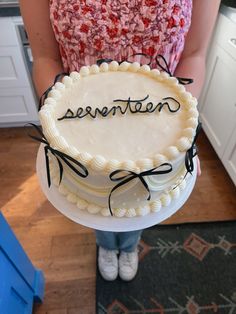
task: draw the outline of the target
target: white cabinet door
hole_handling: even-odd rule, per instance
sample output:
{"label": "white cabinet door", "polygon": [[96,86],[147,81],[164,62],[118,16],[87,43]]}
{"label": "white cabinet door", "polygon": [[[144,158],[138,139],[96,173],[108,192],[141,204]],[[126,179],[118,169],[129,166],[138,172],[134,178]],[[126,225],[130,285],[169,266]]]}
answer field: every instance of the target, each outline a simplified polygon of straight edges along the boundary
{"label": "white cabinet door", "polygon": [[234,59],[219,46],[216,43],[212,48],[210,56],[211,61],[208,70],[210,70],[204,91],[201,99],[200,116],[203,123],[203,128],[216,151],[219,156],[222,157],[227,144],[236,124],[236,60]]}
{"label": "white cabinet door", "polygon": [[228,18],[221,14],[220,13],[217,21],[217,25],[214,39],[218,45],[226,51],[235,59],[236,59],[236,24],[234,23]]}
{"label": "white cabinet door", "polygon": [[22,88],[10,88],[0,89],[0,124],[7,124],[17,122],[38,121],[38,114],[37,109],[35,105],[35,101],[30,89],[26,87]]}
{"label": "white cabinet door", "polygon": [[14,46],[19,45],[18,42],[18,34],[16,31],[16,25],[12,22],[12,18],[8,17],[2,17],[4,18],[0,18],[0,46]]}
{"label": "white cabinet door", "polygon": [[230,141],[229,141],[225,152],[223,156],[223,163],[229,174],[235,185],[236,185],[236,127],[235,129],[231,136]]}
{"label": "white cabinet door", "polygon": [[14,46],[16,47],[0,47],[0,88],[17,87],[29,86],[29,81],[27,75],[26,67],[25,66],[23,57],[21,53],[20,47]]}

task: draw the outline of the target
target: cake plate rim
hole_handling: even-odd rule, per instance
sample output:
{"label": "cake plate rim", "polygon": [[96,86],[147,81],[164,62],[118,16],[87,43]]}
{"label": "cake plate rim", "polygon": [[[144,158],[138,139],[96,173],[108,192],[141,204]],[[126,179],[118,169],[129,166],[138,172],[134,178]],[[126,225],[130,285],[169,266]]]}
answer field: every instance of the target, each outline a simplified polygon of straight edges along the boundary
{"label": "cake plate rim", "polygon": [[189,198],[195,185],[197,174],[196,165],[197,167],[196,157],[194,161],[194,169],[193,174],[188,176],[188,183],[184,190],[182,190],[180,196],[175,200],[170,203],[170,205],[163,207],[157,212],[152,212],[144,216],[136,216],[131,218],[125,217],[106,217],[99,214],[90,214],[88,211],[79,209],[76,204],[69,202],[64,195],[59,192],[57,187],[53,184],[52,184],[49,189],[47,181],[46,166],[44,158],[44,146],[42,143],[37,151],[36,166],[36,171],[40,186],[44,194],[50,203],[62,214],[74,222],[93,229],[105,231],[120,232],[134,231],[151,227],[160,223],[169,218],[179,210]]}

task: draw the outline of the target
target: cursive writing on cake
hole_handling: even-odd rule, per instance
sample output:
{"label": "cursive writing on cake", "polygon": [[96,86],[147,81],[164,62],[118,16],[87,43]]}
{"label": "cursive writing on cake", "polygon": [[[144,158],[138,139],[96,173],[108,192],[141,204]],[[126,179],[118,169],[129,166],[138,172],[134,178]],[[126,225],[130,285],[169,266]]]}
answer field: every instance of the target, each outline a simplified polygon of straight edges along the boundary
{"label": "cursive writing on cake", "polygon": [[142,99],[138,99],[134,100],[129,97],[128,99],[117,99],[113,100],[113,103],[125,103],[125,106],[115,105],[109,108],[105,106],[101,108],[96,108],[94,109],[90,106],[82,107],[78,107],[77,111],[73,112],[70,108],[66,111],[65,115],[56,120],[73,119],[78,118],[80,119],[88,116],[94,119],[99,115],[103,117],[107,117],[109,115],[115,116],[118,112],[123,115],[128,111],[133,114],[138,113],[152,113],[156,111],[162,112],[161,111],[165,105],[171,113],[177,112],[180,108],[180,104],[175,98],[171,97],[166,97],[162,99],[163,100],[156,104],[150,101],[145,104],[143,103],[148,100],[149,95]]}

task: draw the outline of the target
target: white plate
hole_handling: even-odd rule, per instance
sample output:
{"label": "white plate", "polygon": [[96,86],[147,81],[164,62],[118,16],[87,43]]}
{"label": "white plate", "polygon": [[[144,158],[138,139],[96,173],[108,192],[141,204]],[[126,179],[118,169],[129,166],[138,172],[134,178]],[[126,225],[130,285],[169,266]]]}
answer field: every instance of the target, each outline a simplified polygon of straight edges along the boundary
{"label": "white plate", "polygon": [[124,218],[112,217],[107,217],[97,214],[93,215],[84,210],[79,209],[76,205],[71,203],[59,192],[57,187],[52,184],[50,188],[48,188],[43,144],[41,144],[37,156],[36,169],[40,185],[45,195],[52,205],[65,216],[77,223],[98,230],[118,232],[130,231],[142,229],[155,225],[165,220],[179,210],[188,199],[194,187],[197,175],[196,166],[196,160],[193,175],[188,177],[188,183],[185,189],[181,193],[179,197],[168,206],[161,208],[160,212],[151,213],[145,216],[139,216],[131,218],[123,217]]}

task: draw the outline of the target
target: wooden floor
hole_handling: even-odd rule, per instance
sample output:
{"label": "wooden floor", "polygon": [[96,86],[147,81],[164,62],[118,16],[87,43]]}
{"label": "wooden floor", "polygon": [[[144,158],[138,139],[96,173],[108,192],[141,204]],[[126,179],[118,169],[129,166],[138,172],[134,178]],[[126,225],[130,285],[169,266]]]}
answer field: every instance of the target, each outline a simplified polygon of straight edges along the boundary
{"label": "wooden floor", "polygon": [[[27,137],[24,129],[19,128],[0,129],[0,175],[1,179],[0,198],[0,207],[8,221],[34,265],[43,270],[46,278],[46,293],[44,303],[34,309],[34,314],[95,314],[95,238],[92,230],[74,223],[63,216],[50,205],[40,190],[35,172],[35,162],[38,144]],[[236,220],[236,189],[208,141],[206,137],[202,132],[199,139],[199,148],[202,167],[202,176],[198,178],[197,184],[191,197],[181,210],[165,222],[171,224],[191,222],[198,222],[232,220]]]}

